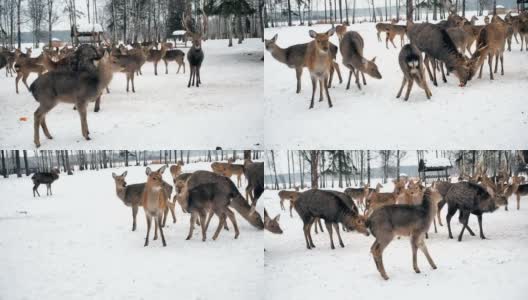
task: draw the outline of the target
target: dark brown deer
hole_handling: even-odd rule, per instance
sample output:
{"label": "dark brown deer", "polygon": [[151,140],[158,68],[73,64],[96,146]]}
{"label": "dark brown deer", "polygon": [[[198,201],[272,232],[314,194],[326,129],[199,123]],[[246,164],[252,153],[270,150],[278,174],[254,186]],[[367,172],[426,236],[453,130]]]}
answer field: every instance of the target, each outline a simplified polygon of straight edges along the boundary
{"label": "dark brown deer", "polygon": [[407,90],[405,95],[404,100],[407,101],[412,88],[414,82],[416,82],[418,86],[424,90],[428,100],[432,95],[427,83],[424,72],[423,60],[420,51],[414,45],[408,44],[403,46],[400,52],[399,57],[399,64],[401,69],[403,73],[403,79],[401,87],[396,97],[396,99],[400,97],[404,87],[407,83]]}
{"label": "dark brown deer", "polygon": [[187,59],[189,64],[190,70],[190,75],[188,85],[188,87],[193,86],[199,87],[201,83],[200,70],[202,63],[204,59],[204,53],[202,49],[201,42],[202,44],[202,38],[201,34],[188,32],[192,39],[192,46],[187,53]]}
{"label": "dark brown deer", "polygon": [[33,195],[35,198],[35,192],[40,198],[40,195],[38,191],[38,188],[40,184],[46,184],[47,190],[47,194],[45,195],[52,195],[51,184],[59,178],[59,170],[57,169],[52,169],[51,172],[38,172],[34,174],[31,178],[33,182],[34,186],[33,187]]}
{"label": "dark brown deer", "polygon": [[156,76],[158,75],[157,70],[157,66],[159,62],[165,55],[167,50],[164,44],[162,44],[159,50],[157,49],[148,49],[147,52],[147,56],[146,61],[151,62],[153,63],[154,67],[154,72]]}
{"label": "dark brown deer", "polygon": [[183,65],[183,73],[185,73],[185,61],[184,63],[185,54],[184,52],[178,49],[174,49],[172,50],[168,50],[163,58],[163,60],[165,64],[166,70],[166,74],[168,74],[168,63],[172,61],[176,62],[178,64],[177,75],[180,71],[180,69]]}

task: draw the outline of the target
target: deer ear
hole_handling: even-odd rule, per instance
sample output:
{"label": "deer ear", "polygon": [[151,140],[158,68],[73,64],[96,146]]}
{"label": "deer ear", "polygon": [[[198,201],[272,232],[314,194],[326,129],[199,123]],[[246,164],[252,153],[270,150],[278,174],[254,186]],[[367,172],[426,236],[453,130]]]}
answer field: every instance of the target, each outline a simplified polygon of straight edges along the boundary
{"label": "deer ear", "polygon": [[278,222],[280,219],[280,214],[279,214],[274,218],[275,219],[273,220]]}
{"label": "deer ear", "polygon": [[272,42],[276,42],[277,38],[278,38],[278,34],[275,34],[271,40]]}
{"label": "deer ear", "polygon": [[147,167],[145,171],[147,176],[153,171],[149,168],[151,167]]}
{"label": "deer ear", "polygon": [[330,36],[332,36],[335,32],[335,28],[331,28],[331,29],[327,31],[327,35]]}
{"label": "deer ear", "polygon": [[167,166],[165,165],[161,167],[158,171],[160,174],[163,174]]}
{"label": "deer ear", "polygon": [[376,57],[377,56],[373,57],[371,61],[374,62],[375,62],[376,58]]}
{"label": "deer ear", "polygon": [[114,173],[112,173],[112,177],[115,178],[116,178],[117,175]]}
{"label": "deer ear", "polygon": [[317,33],[313,30],[309,30],[309,33],[310,37],[315,38],[317,35]]}
{"label": "deer ear", "polygon": [[125,177],[126,177],[127,173],[127,171],[126,171],[120,176]]}

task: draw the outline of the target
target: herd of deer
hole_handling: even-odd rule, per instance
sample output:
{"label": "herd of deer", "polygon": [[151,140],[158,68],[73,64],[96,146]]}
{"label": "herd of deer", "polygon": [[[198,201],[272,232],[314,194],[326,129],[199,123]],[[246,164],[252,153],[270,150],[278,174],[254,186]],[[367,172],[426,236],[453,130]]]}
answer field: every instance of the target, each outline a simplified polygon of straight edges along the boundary
{"label": "herd of deer", "polygon": [[[140,205],[144,209],[147,221],[147,232],[144,246],[148,245],[152,219],[154,219],[154,240],[158,239],[158,230],[161,236],[163,246],[167,246],[162,229],[165,225],[169,209],[172,215],[173,223],[176,223],[175,207],[178,202],[183,212],[191,214],[189,233],[186,240],[192,239],[195,224],[201,226],[202,232],[202,241],[206,241],[206,233],[211,219],[215,214],[219,219],[219,223],[212,240],[216,240],[222,228],[227,228],[227,217],[231,222],[235,231],[235,240],[239,235],[239,231],[235,216],[230,207],[234,209],[253,226],[259,229],[276,226],[278,218],[271,219],[265,214],[264,222],[255,208],[258,200],[264,189],[264,167],[262,162],[253,162],[247,159],[242,166],[231,162],[225,163],[214,162],[211,166],[213,172],[207,171],[197,171],[190,173],[182,173],[183,164],[179,163],[170,167],[170,171],[176,193],[171,201],[173,186],[163,180],[162,176],[167,166],[162,167],[156,171],[146,168],[147,182],[128,185],[125,179],[127,173],[126,171],[120,175],[113,173],[117,196],[126,206],[131,207],[133,220],[132,231],[136,231],[136,216]],[[243,173],[247,181],[246,198],[241,195],[237,187],[230,178],[234,173],[239,177]],[[246,199],[252,200],[251,206]]]}
{"label": "herd of deer", "polygon": [[[512,37],[520,36],[521,52],[525,43],[528,48],[528,11],[515,16],[508,13],[504,19],[495,14],[485,25],[475,25],[475,15],[470,21],[455,14],[450,14],[447,20],[435,24],[427,23],[415,23],[411,20],[407,20],[407,25],[396,25],[397,21],[376,24],[378,41],[381,41],[381,33],[386,32],[386,48],[389,40],[396,49],[393,39],[400,36],[402,49],[398,58],[403,77],[403,81],[396,98],[400,98],[403,88],[408,86],[404,99],[408,100],[414,82],[424,90],[428,99],[432,96],[426,80],[424,68],[435,86],[438,86],[436,74],[438,68],[442,73],[442,81],[447,82],[444,64],[448,75],[452,72],[458,79],[461,87],[471,80],[479,69],[479,78],[481,78],[484,60],[488,58],[491,81],[497,72],[499,59],[501,63],[501,75],[504,75],[503,55],[507,43],[510,52]],[[312,82],[312,95],[309,109],[314,107],[314,98],[318,82],[320,87],[319,101],[323,101],[323,90],[330,108],[332,104],[328,89],[332,84],[332,77],[335,69],[342,83],[336,56],[338,47],[328,41],[335,32],[338,36],[343,65],[349,69],[349,76],[346,89],[350,88],[351,75],[354,75],[356,84],[361,90],[360,75],[364,86],[366,84],[365,73],[374,78],[382,79],[374,58],[369,60],[363,56],[364,42],[359,32],[347,31],[347,25],[339,25],[321,34],[310,29],[309,35],[313,40],[307,43],[293,45],[283,49],[276,44],[278,35],[264,42],[266,49],[278,61],[296,70],[297,84],[296,92],[300,93],[300,81],[303,69],[308,68]],[[404,45],[405,36],[409,38],[410,44]],[[495,58],[495,69],[491,69],[493,58]],[[476,44],[475,50],[471,52],[472,44]],[[472,56],[465,56],[466,51]]]}
{"label": "herd of deer", "polygon": [[[454,214],[459,210],[459,220],[463,226],[457,240],[462,241],[463,232],[467,229],[471,236],[475,235],[468,223],[470,214],[477,215],[481,238],[485,239],[482,227],[482,213],[492,212],[503,204],[508,211],[508,199],[515,194],[517,199],[517,209],[520,209],[520,197],[528,195],[528,184],[523,176],[509,176],[506,171],[502,171],[496,176],[490,178],[486,174],[486,169],[479,168],[473,176],[460,176],[456,184],[449,181],[436,181],[429,187],[425,187],[420,180],[394,180],[394,190],[390,192],[380,192],[382,185],[378,183],[374,189],[368,185],[358,188],[346,188],[344,192],[312,189],[300,193],[297,186],[294,191],[282,190],[278,193],[281,207],[284,211],[284,200],[290,200],[290,217],[292,208],[296,210],[304,224],[303,228],[307,249],[315,247],[311,235],[311,228],[315,223],[315,233],[318,226],[323,231],[320,219],[323,219],[330,236],[331,248],[334,250],[333,229],[335,229],[339,240],[340,246],[344,247],[340,234],[338,224],[342,223],[343,231],[355,230],[366,235],[372,234],[376,238],[371,250],[377,268],[383,278],[388,279],[382,260],[383,251],[395,236],[410,236],[413,255],[413,269],[420,274],[417,264],[417,248],[423,252],[432,268],[436,267],[425,245],[424,240],[432,223],[436,234],[437,230],[435,216],[438,220],[439,225],[443,226],[440,215],[441,210],[447,203],[448,211],[446,216],[449,238],[453,238],[450,221]],[[283,233],[281,229],[275,233]],[[362,214],[358,208],[363,209]]]}
{"label": "herd of deer", "polygon": [[[109,93],[108,86],[115,72],[125,73],[127,80],[126,90],[128,93],[130,82],[132,86],[132,92],[135,92],[134,79],[136,74],[141,74],[141,68],[145,62],[152,62],[154,66],[154,72],[157,76],[157,65],[163,59],[168,74],[168,62],[175,61],[179,66],[177,72],[178,74],[182,65],[185,73],[184,52],[178,49],[170,49],[170,43],[162,43],[158,50],[152,48],[156,45],[150,42],[141,44],[137,43],[129,46],[95,46],[84,44],[75,49],[66,46],[61,49],[44,49],[38,57],[31,57],[32,51],[29,47],[24,54],[19,48],[12,52],[4,48],[0,49],[0,67],[6,67],[6,77],[16,71],[15,89],[18,94],[18,85],[20,78],[40,105],[34,114],[34,142],[36,146],[40,147],[39,130],[41,126],[47,138],[52,138],[47,127],[45,119],[46,114],[60,102],[74,104],[80,115],[82,134],[85,139],[89,140],[89,132],[86,117],[88,103],[95,101],[95,112],[100,111],[100,100],[104,89]],[[188,50],[187,55],[190,71],[188,87],[193,86],[199,87],[201,83],[200,68],[204,59],[204,55],[201,45],[202,38],[200,34],[188,32],[187,36],[192,37],[192,47]],[[37,73],[38,77],[29,87],[26,80],[31,73]]]}

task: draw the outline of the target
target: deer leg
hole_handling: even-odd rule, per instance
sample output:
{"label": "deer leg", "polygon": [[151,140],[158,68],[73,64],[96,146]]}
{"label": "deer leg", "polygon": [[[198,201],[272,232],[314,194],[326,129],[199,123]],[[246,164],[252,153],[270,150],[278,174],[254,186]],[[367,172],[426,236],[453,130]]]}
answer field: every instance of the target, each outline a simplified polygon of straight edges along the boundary
{"label": "deer leg", "polygon": [[448,204],[448,211],[446,217],[446,221],[448,229],[449,237],[451,239],[453,239],[453,237],[450,224],[451,220],[451,219],[455,213],[456,213],[457,209],[456,207],[450,207]]}
{"label": "deer leg", "polygon": [[433,79],[435,86],[438,86],[436,72],[437,70],[436,59],[433,58],[431,61],[433,72]]}
{"label": "deer leg", "polygon": [[517,210],[520,210],[520,193],[517,193],[516,196],[517,206]]}
{"label": "deer leg", "polygon": [[409,97],[414,81],[414,79],[410,78],[412,79],[408,80],[407,84],[407,88],[406,93],[404,100],[407,101]]}
{"label": "deer leg", "polygon": [[479,227],[480,235],[481,239],[486,239],[486,237],[484,235],[482,227],[482,214],[478,214],[477,217],[479,225]]}
{"label": "deer leg", "polygon": [[396,96],[396,98],[400,98],[402,92],[405,85],[406,85],[407,81],[407,80],[404,75],[403,80],[401,86]]}
{"label": "deer leg", "polygon": [[310,225],[310,223],[305,223],[303,226],[303,230],[306,243],[306,246],[310,251],[311,247],[309,239]]}
{"label": "deer leg", "polygon": [[144,245],[145,247],[148,246],[149,241],[149,237],[151,226],[152,217],[150,215],[146,214],[147,228],[147,232]]}
{"label": "deer leg", "polygon": [[332,63],[335,70],[339,79],[339,83],[341,84],[343,82],[340,70],[339,64],[337,62],[333,61]]}
{"label": "deer leg", "polygon": [[361,90],[361,84],[359,78],[359,70],[357,69],[355,69],[354,74],[355,78],[355,82],[358,87],[359,90]]}
{"label": "deer leg", "polygon": [[213,210],[211,210],[210,209],[209,214],[207,218],[205,227],[206,229],[207,230],[209,226],[209,224],[214,214]]}
{"label": "deer leg", "polygon": [[294,201],[290,200],[290,208],[289,209],[290,213],[290,217],[293,218],[292,211],[292,210],[294,206],[293,202]]}
{"label": "deer leg", "polygon": [[447,81],[444,71],[444,65],[441,61],[440,63],[440,67],[442,75],[442,79],[444,83],[447,83]]}
{"label": "deer leg", "polygon": [[398,47],[394,44],[394,40],[393,42],[395,36],[393,34],[390,39],[391,44],[395,47],[393,48],[397,48]]}
{"label": "deer leg", "polygon": [[332,87],[333,76],[334,72],[334,66],[332,62],[330,65],[330,70],[329,74],[330,72],[329,82],[329,86]]}
{"label": "deer leg", "polygon": [[331,99],[329,94],[328,85],[326,78],[326,77],[325,75],[325,80],[321,82],[324,86],[324,88],[326,95],[329,107],[330,108],[332,108],[333,105],[332,104]]}
{"label": "deer leg", "polygon": [[217,239],[220,232],[226,222],[226,215],[223,213],[219,215],[219,219],[220,219],[218,226],[212,238],[214,240],[216,240]]}
{"label": "deer leg", "polygon": [[40,184],[38,181],[36,184],[35,182],[33,189],[33,194],[35,198],[35,192],[40,198],[40,195],[38,191],[38,188]]}
{"label": "deer leg", "polygon": [[206,224],[206,213],[204,211],[200,211],[199,214],[200,221],[201,225],[202,233],[202,241],[205,242],[206,240],[206,229],[207,231]]}
{"label": "deer leg", "polygon": [[239,230],[235,216],[233,212],[227,207],[224,209],[226,210],[225,212],[233,225],[235,231],[235,235],[234,239],[237,239],[239,235]]}
{"label": "deer leg", "polygon": [[100,110],[100,104],[102,95],[99,95],[96,100],[95,102],[94,111],[95,112],[99,112]]}
{"label": "deer leg", "polygon": [[348,90],[350,87],[350,83],[353,71],[352,73],[352,69],[351,71],[350,69],[349,74],[348,80],[346,88]]}
{"label": "deer leg", "polygon": [[284,204],[284,200],[286,199],[282,198],[280,200],[280,204],[281,210],[285,211],[283,210],[285,210]]}
{"label": "deer leg", "polygon": [[469,217],[469,212],[462,212],[461,210],[461,221],[463,222],[463,226],[458,238],[459,243],[461,240],[462,242],[462,239],[464,231],[467,227],[467,225]]}
{"label": "deer leg", "polygon": [[46,110],[45,108],[40,105],[37,109],[34,114],[34,142],[37,148],[40,147],[40,128],[42,121],[42,119],[49,110]]}
{"label": "deer leg", "polygon": [[334,243],[333,240],[333,236],[332,223],[328,222],[325,219],[325,225],[329,234],[330,238],[331,245],[331,249],[335,249]]}
{"label": "deer leg", "polygon": [[430,60],[428,55],[425,55],[424,63],[426,67],[427,72],[431,81],[433,81],[433,83],[436,87],[437,86],[431,72],[430,67]]}
{"label": "deer leg", "polygon": [[312,84],[312,92],[311,103],[309,107],[309,109],[312,109],[314,106],[314,98],[317,85],[317,79],[313,76],[311,76]]}
{"label": "deer leg", "polygon": [[107,85],[106,90],[107,94],[111,93],[110,92],[109,88]]}
{"label": "deer leg", "polygon": [[166,221],[169,209],[169,208],[167,204],[163,211],[162,215],[162,219],[161,226],[164,227],[165,227],[166,223]]}
{"label": "deer leg", "polygon": [[303,69],[302,67],[298,67],[294,70],[296,71],[296,75],[297,87],[296,92],[297,94],[300,93],[301,89],[301,81]]}
{"label": "deer leg", "polygon": [[[313,219],[311,223],[309,224],[308,237],[310,243],[310,247],[313,248],[315,248],[315,246],[312,239],[311,234],[311,228],[315,221],[319,219],[318,218],[314,218],[316,219]],[[317,224],[314,226],[317,227]]]}
{"label": "deer leg", "polygon": [[154,61],[154,66],[155,76],[159,75],[158,74],[157,72],[157,68],[158,62],[157,61]]}
{"label": "deer leg", "polygon": [[[475,236],[475,234],[472,230],[469,225],[466,225],[466,228],[471,236]],[[464,224],[464,221],[462,211],[460,211],[459,216],[459,222],[462,224]],[[468,219],[470,215],[468,212]]]}
{"label": "deer leg", "polygon": [[324,100],[323,96],[323,92],[324,88],[323,81],[322,79],[317,80],[319,81],[319,89],[320,93],[319,102],[322,102]]}
{"label": "deer leg", "polygon": [[379,31],[377,31],[377,37],[379,42],[383,41],[382,40],[380,34],[382,33]]}
{"label": "deer leg", "polygon": [[342,248],[344,248],[344,244],[340,235],[339,223],[338,225],[338,223],[334,223],[333,225],[338,237],[339,243]]}
{"label": "deer leg", "polygon": [[29,92],[29,87],[27,83],[27,79],[29,75],[29,73],[25,74],[24,73],[24,77],[23,75],[22,80],[24,84],[28,90]]}
{"label": "deer leg", "polygon": [[155,217],[154,218],[154,223],[155,227],[154,236],[153,240],[157,240],[158,238],[158,229],[159,227],[157,226],[162,224],[158,224],[157,219],[159,218]]}
{"label": "deer leg", "polygon": [[411,240],[410,238],[412,250],[412,254],[413,268],[416,273],[421,273],[418,267],[417,262],[417,254],[418,244],[419,234],[415,233],[412,233]]}
{"label": "deer leg", "polygon": [[377,268],[380,273],[380,274],[385,280],[389,279],[384,268],[382,255],[384,250],[388,244],[389,244],[393,237],[389,236],[381,240],[376,239],[374,243],[371,248],[371,252],[374,258]]}
{"label": "deer leg", "polygon": [[363,72],[361,72],[363,83],[363,85],[367,85],[365,77]]}
{"label": "deer leg", "polygon": [[173,223],[176,223],[177,220],[175,214],[175,204],[173,203],[171,204],[169,204],[169,209],[170,209],[173,220]]}
{"label": "deer leg", "polygon": [[504,75],[504,71],[503,60],[503,53],[500,54],[501,71],[501,75]]}
{"label": "deer leg", "polygon": [[53,139],[48,129],[46,121],[46,114],[43,114],[41,120],[41,126],[45,135],[48,139]]}
{"label": "deer leg", "polygon": [[168,74],[168,64],[167,60],[164,59],[164,61],[166,69],[166,73],[164,74]]}
{"label": "deer leg", "polygon": [[85,103],[77,103],[77,108],[80,116],[81,122],[81,129],[83,137],[87,140],[90,140],[88,128],[87,119],[87,103],[83,102]]}
{"label": "deer leg", "polygon": [[495,64],[494,73],[496,74],[498,70],[499,56],[500,56],[499,53],[496,53],[495,58]]}
{"label": "deer leg", "polygon": [[138,206],[137,205],[133,205],[135,206],[132,206],[132,212],[133,222],[132,231],[135,231],[136,229],[136,218],[138,210]]}
{"label": "deer leg", "polygon": [[177,73],[178,75],[181,67],[181,62],[178,62],[178,66]]}
{"label": "deer leg", "polygon": [[196,79],[197,77],[196,83],[196,87],[199,87],[200,83],[201,85],[200,71],[200,67],[197,67],[196,70]]}
{"label": "deer leg", "polygon": [[130,74],[130,78],[132,86],[132,92],[135,93],[135,86],[134,81],[135,75],[133,72]]}
{"label": "deer leg", "polygon": [[160,233],[162,241],[163,248],[164,247],[166,247],[166,241],[164,236],[163,229],[161,225],[161,215],[157,217],[156,220],[158,222],[158,226]]}
{"label": "deer leg", "polygon": [[16,92],[18,95],[19,91],[18,86],[19,81],[22,76],[23,75],[19,72],[17,72],[17,75],[15,80],[16,86]]}
{"label": "deer leg", "polygon": [[188,235],[186,239],[186,240],[190,240],[192,237],[194,229],[194,224],[196,223],[197,219],[197,215],[194,211],[193,213],[192,211],[190,221],[190,226]]}
{"label": "deer leg", "polygon": [[490,75],[490,80],[493,80],[494,79],[493,76],[492,62],[493,58],[493,54],[490,53],[488,56],[488,60]]}
{"label": "deer leg", "polygon": [[386,49],[389,49],[388,44],[389,38],[389,34],[387,31],[386,36]]}
{"label": "deer leg", "polygon": [[434,262],[432,258],[429,253],[424,241],[423,236],[421,236],[418,241],[418,245],[419,249],[423,252],[427,259],[430,265],[433,269],[437,269],[437,267]]}
{"label": "deer leg", "polygon": [[126,73],[126,82],[127,80],[126,90],[127,94],[129,91],[129,85],[130,77],[130,73]]}
{"label": "deer leg", "polygon": [[188,89],[191,85],[191,82],[194,71],[194,67],[192,65],[190,68],[190,73],[188,85]]}

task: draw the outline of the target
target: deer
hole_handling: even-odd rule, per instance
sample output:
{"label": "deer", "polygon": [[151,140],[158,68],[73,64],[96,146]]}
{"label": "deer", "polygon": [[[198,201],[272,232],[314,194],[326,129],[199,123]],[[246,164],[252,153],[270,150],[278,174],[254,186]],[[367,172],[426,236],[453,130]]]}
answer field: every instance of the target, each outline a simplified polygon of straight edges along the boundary
{"label": "deer", "polygon": [[[136,231],[136,218],[139,207],[142,206],[142,198],[143,192],[145,188],[145,183],[132,184],[128,185],[126,181],[127,170],[120,175],[115,174],[117,173],[112,173],[116,189],[116,194],[126,207],[131,207],[132,211],[132,216],[133,220],[132,227],[132,231]],[[169,209],[171,212],[173,223],[176,223],[176,218],[174,209],[175,205],[169,201],[170,197],[172,193],[172,188],[170,184],[163,182],[163,187],[166,199],[166,208],[164,212],[162,227],[165,227],[166,219]]]}
{"label": "deer", "polygon": [[294,191],[290,191],[284,190],[279,191],[278,195],[280,199],[280,205],[282,210],[285,210],[284,203],[285,199],[290,201],[290,217],[293,217],[292,212],[293,206],[294,208],[294,203],[300,193],[299,192],[299,188],[300,187],[296,186]]}
{"label": "deer", "polygon": [[47,191],[46,195],[53,195],[52,192],[51,187],[52,183],[58,179],[60,171],[58,169],[54,168],[49,172],[36,172],[31,178],[32,181],[34,185],[33,188],[33,195],[35,198],[35,192],[40,198],[40,195],[38,191],[38,188],[40,184],[46,184]]}
{"label": "deer", "polygon": [[430,189],[426,189],[423,196],[423,199],[419,205],[387,205],[376,210],[367,218],[366,225],[372,234],[376,239],[372,245],[370,251],[373,257],[378,271],[384,280],[388,280],[389,278],[385,270],[383,262],[383,252],[396,235],[403,236],[410,236],[413,261],[413,268],[416,273],[420,273],[417,262],[417,250],[420,249],[426,257],[432,269],[438,269],[429,253],[425,243],[425,235],[428,231],[436,213],[436,204],[432,198]]}
{"label": "deer", "polygon": [[149,236],[153,217],[154,219],[155,227],[154,240],[157,240],[158,236],[157,233],[159,228],[163,247],[166,247],[166,243],[162,224],[163,212],[166,207],[166,203],[167,199],[163,187],[162,175],[165,170],[166,166],[163,166],[156,171],[152,171],[149,166],[146,169],[147,180],[142,195],[142,205],[145,212],[147,224],[147,232],[144,247],[148,246],[149,242]]}
{"label": "deer", "polygon": [[364,216],[369,216],[372,212],[379,208],[383,206],[388,205],[396,204],[396,199],[400,192],[405,186],[405,182],[401,181],[394,181],[394,189],[392,193],[383,193],[376,191],[371,192],[368,196],[366,200],[366,208],[364,212]]}
{"label": "deer", "polygon": [[337,25],[335,29],[337,37],[340,43],[344,35],[347,31],[347,25],[345,24],[341,24],[343,25]]}
{"label": "deer", "polygon": [[131,81],[132,88],[132,92],[135,93],[135,89],[134,80],[135,74],[139,73],[143,65],[147,59],[144,53],[141,49],[128,50],[128,54],[124,55],[113,55],[111,59],[115,71],[125,73],[127,82],[126,88],[126,92],[129,93],[129,84]]}
{"label": "deer", "polygon": [[407,86],[407,90],[405,95],[404,100],[407,101],[413,86],[413,83],[416,82],[418,86],[424,90],[426,95],[427,99],[431,99],[432,93],[429,88],[425,77],[423,61],[421,53],[418,48],[411,44],[407,44],[403,46],[399,54],[398,59],[400,67],[403,73],[403,79],[402,84],[395,98],[400,98],[402,92],[406,84]]}
{"label": "deer", "polygon": [[173,179],[174,183],[175,183],[178,178],[178,176],[182,174],[182,165],[178,163],[174,165],[171,165],[169,169],[169,170]]}
{"label": "deer", "polygon": [[160,50],[155,49],[151,49],[151,48],[147,50],[147,54],[146,61],[151,62],[154,64],[154,72],[156,76],[158,75],[157,70],[157,66],[159,62],[165,55],[167,50],[166,46],[163,43],[160,48]]}
{"label": "deer", "polygon": [[[514,193],[516,195],[517,205],[517,210],[521,209],[520,208],[520,202],[521,196],[527,196],[528,194],[528,184],[519,184],[517,188]],[[520,179],[519,182],[521,182]]]}
{"label": "deer", "polygon": [[[74,70],[50,72],[43,74],[32,83],[29,89],[36,101],[40,104],[34,114],[34,142],[37,148],[40,147],[40,134],[39,130],[41,126],[47,139],[52,139],[46,123],[46,114],[50,111],[60,102],[75,104],[81,120],[81,129],[82,135],[86,140],[90,140],[87,119],[87,108],[88,102],[94,101],[99,98],[103,91],[108,85],[112,78],[112,68],[108,53],[106,53],[101,57],[93,46],[88,45],[83,52],[82,61],[78,70]],[[94,66],[94,60],[98,60],[97,66]]]}
{"label": "deer", "polygon": [[243,166],[243,171],[248,183],[246,189],[246,199],[249,201],[251,198],[251,207],[250,214],[253,214],[255,211],[257,203],[264,191],[264,162],[250,162],[246,160]]}
{"label": "deer", "polygon": [[178,49],[174,49],[172,50],[168,50],[163,58],[163,60],[165,64],[166,69],[166,73],[164,74],[168,74],[168,63],[172,61],[176,62],[178,64],[178,68],[176,73],[179,74],[180,70],[180,69],[183,65],[183,73],[185,73],[185,61],[184,63],[185,54],[184,52]]}
{"label": "deer", "polygon": [[216,173],[230,178],[234,175],[238,176],[237,177],[237,187],[241,187],[241,177],[244,173],[244,165],[236,164],[234,164],[230,161],[226,162],[228,163],[215,162],[211,164],[212,171]]}
{"label": "deer", "polygon": [[406,27],[405,25],[385,24],[387,25],[386,30],[386,48],[389,49],[388,44],[389,40],[391,42],[395,49],[396,48],[397,48],[395,44],[394,43],[394,39],[396,36],[400,36],[401,42],[401,46],[402,48],[404,44],[404,40],[406,33]]}
{"label": "deer", "polygon": [[29,87],[27,81],[28,76],[32,73],[37,73],[38,77],[45,72],[45,68],[42,64],[44,57],[42,53],[36,58],[31,58],[30,54],[26,55],[23,55],[19,53],[17,57],[16,55],[14,68],[17,74],[15,81],[17,95],[19,92],[18,85],[20,78],[29,91]]}
{"label": "deer", "polygon": [[395,19],[392,19],[390,24],[388,23],[378,23],[375,25],[377,32],[377,37],[379,42],[383,41],[382,40],[380,35],[383,32],[387,33],[389,25],[396,24],[399,22]]}
{"label": "deer", "polygon": [[314,105],[314,100],[317,84],[319,81],[320,91],[320,102],[323,101],[323,89],[325,93],[330,109],[332,104],[328,89],[329,75],[333,62],[330,50],[330,45],[329,38],[335,33],[335,29],[333,28],[324,33],[318,33],[312,30],[309,31],[309,36],[314,39],[307,46],[305,58],[305,64],[309,70],[312,82],[312,92],[311,103],[309,109],[312,109]]}
{"label": "deer", "polygon": [[[477,49],[473,54],[472,59],[476,61],[475,69],[480,67],[479,78],[482,78],[482,72],[485,58],[488,57],[488,62],[490,74],[490,80],[494,80],[493,73],[497,73],[499,58],[501,63],[501,75],[504,75],[503,56],[505,46],[507,25],[499,16],[494,16],[491,23],[485,26],[480,32],[477,41]],[[495,57],[495,69],[493,72],[492,65],[493,57]]]}
{"label": "deer", "polygon": [[[15,53],[8,50],[4,48],[3,47],[0,51],[0,56],[4,58],[5,60],[6,76],[11,75],[12,78],[13,76],[14,67],[15,59]],[[0,68],[1,70],[1,66]]]}
{"label": "deer", "polygon": [[351,75],[354,74],[356,84],[361,91],[361,85],[359,79],[359,74],[360,72],[365,86],[366,84],[364,73],[366,73],[372,77],[380,80],[382,77],[375,63],[376,56],[371,60],[366,59],[363,55],[364,42],[361,36],[356,31],[348,31],[343,37],[340,43],[340,49],[344,65],[349,69],[349,75],[346,90],[350,88]]}
{"label": "deer", "polygon": [[192,45],[187,54],[187,59],[189,64],[190,70],[189,82],[187,87],[190,88],[192,82],[192,85],[197,87],[201,84],[200,69],[204,59],[204,53],[201,45],[202,41],[202,37],[201,34],[197,33],[188,32],[187,34],[192,38]]}
{"label": "deer", "polygon": [[[291,68],[295,69],[296,73],[296,80],[297,84],[296,93],[300,93],[301,89],[301,81],[303,69],[306,67],[305,62],[306,50],[308,46],[308,43],[298,44],[293,45],[286,48],[282,48],[276,44],[278,38],[278,34],[275,34],[270,40],[266,39],[265,42],[265,48],[271,54],[273,58]],[[335,60],[337,55],[338,47],[331,43],[330,44],[330,49],[333,61],[331,70],[330,71],[330,76],[329,87],[331,84],[334,70],[336,71],[341,84],[342,79],[339,66]]]}
{"label": "deer", "polygon": [[344,191],[345,194],[358,203],[358,207],[362,209],[364,211],[364,204],[366,197],[369,195],[370,191],[369,186],[370,185],[366,184],[362,187],[358,188],[346,188]]}

